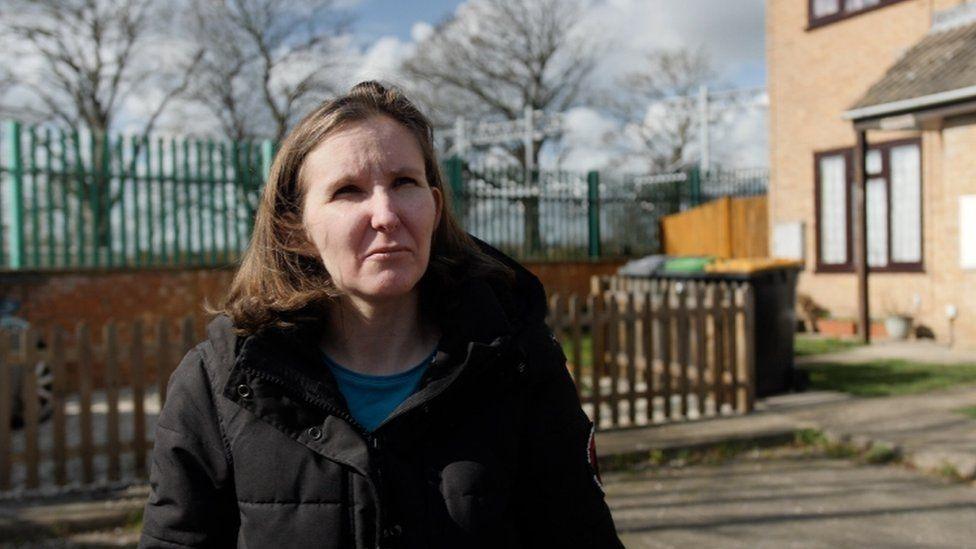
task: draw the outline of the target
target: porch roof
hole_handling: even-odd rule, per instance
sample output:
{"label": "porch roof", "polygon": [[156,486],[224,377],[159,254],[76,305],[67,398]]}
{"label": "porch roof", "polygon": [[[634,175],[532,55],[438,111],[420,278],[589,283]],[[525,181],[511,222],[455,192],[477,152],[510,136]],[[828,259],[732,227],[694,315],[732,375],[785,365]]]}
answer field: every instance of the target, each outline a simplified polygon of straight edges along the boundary
{"label": "porch roof", "polygon": [[844,119],[859,121],[910,113],[962,103],[976,99],[976,22],[971,19],[963,24],[936,25],[917,43],[906,51],[868,91],[843,114]]}

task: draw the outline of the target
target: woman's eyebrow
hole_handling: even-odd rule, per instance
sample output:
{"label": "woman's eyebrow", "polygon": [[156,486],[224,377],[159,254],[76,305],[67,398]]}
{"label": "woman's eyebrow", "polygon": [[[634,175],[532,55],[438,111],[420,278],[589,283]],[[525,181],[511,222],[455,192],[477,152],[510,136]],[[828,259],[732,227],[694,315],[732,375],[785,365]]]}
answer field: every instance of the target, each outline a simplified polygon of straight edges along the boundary
{"label": "woman's eyebrow", "polygon": [[408,176],[416,178],[421,178],[425,176],[425,170],[411,166],[404,166],[388,171],[388,174],[392,176]]}
{"label": "woman's eyebrow", "polygon": [[[362,178],[357,174],[345,174],[329,179],[325,182],[324,189],[337,189],[349,184],[355,184]],[[408,166],[402,166],[395,169],[388,170],[386,173],[388,177],[402,177],[425,178],[425,169]]]}

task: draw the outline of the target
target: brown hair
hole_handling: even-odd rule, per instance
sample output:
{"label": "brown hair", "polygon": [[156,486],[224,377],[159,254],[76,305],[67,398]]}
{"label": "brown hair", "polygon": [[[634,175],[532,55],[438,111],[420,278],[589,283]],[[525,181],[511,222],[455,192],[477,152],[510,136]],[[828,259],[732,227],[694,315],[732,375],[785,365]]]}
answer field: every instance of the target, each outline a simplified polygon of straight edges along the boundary
{"label": "brown hair", "polygon": [[347,94],[323,103],[302,119],[283,141],[271,167],[258,209],[250,242],[221,306],[216,308],[205,306],[210,314],[228,314],[239,334],[246,335],[271,327],[288,328],[304,322],[320,322],[330,302],[340,295],[317,253],[313,252],[302,222],[302,208],[306,188],[301,181],[301,170],[307,155],[329,135],[353,123],[378,115],[387,116],[400,123],[416,137],[423,154],[427,181],[431,187],[440,189],[443,199],[441,220],[434,230],[428,267],[420,282],[422,313],[435,314],[443,307],[462,276],[491,276],[511,282],[514,274],[508,267],[485,254],[460,226],[452,214],[450,194],[445,188],[434,150],[432,126],[428,118],[415,107],[398,88],[368,81],[355,85]]}

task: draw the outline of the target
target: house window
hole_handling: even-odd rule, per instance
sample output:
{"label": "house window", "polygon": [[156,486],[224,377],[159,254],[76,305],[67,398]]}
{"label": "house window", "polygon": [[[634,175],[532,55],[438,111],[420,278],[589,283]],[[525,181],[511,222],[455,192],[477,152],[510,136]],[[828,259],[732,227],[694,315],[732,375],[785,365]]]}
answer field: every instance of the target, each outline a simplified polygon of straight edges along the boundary
{"label": "house window", "polygon": [[[922,270],[921,203],[921,164],[920,143],[918,139],[877,144],[868,149],[865,160],[866,175],[865,194],[867,214],[867,262],[870,270],[880,272],[916,272]],[[849,148],[815,154],[817,237],[817,270],[821,272],[849,272],[853,270],[852,230],[853,150]]]}
{"label": "house window", "polygon": [[825,25],[864,13],[879,8],[899,2],[904,0],[808,0],[808,29],[814,28]]}
{"label": "house window", "polygon": [[821,18],[837,14],[840,10],[840,0],[813,0],[812,7],[812,14],[814,18]]}

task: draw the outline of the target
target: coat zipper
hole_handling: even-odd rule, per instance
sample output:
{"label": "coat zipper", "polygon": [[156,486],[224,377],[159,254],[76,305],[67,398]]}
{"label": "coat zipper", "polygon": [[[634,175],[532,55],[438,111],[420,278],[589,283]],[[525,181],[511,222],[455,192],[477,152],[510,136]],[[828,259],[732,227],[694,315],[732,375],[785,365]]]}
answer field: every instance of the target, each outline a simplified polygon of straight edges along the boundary
{"label": "coat zipper", "polygon": [[[315,396],[309,394],[305,391],[298,391],[305,402],[326,411],[332,415],[345,421],[364,438],[367,444],[374,452],[378,452],[380,448],[378,437],[367,430],[347,412],[336,407]],[[374,536],[378,542],[382,533],[383,501],[381,497],[381,472],[379,468],[373,473],[379,478],[374,479],[369,475],[364,475],[374,500],[376,515],[374,523]],[[245,368],[253,375],[281,386],[291,388],[291,384],[277,376],[249,368]],[[350,507],[354,507],[354,503],[351,499],[352,489],[350,485]]]}

